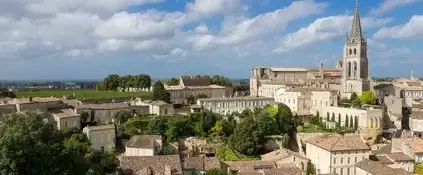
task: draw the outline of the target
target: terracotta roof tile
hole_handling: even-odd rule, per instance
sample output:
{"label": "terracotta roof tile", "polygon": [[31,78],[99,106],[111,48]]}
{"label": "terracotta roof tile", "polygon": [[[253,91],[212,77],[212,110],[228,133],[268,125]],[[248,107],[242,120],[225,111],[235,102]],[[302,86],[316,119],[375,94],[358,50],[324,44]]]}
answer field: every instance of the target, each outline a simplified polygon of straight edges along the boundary
{"label": "terracotta roof tile", "polygon": [[276,164],[272,161],[226,161],[223,163],[227,164],[232,171],[237,171],[239,175],[239,173],[254,173],[258,171],[256,170],[267,169],[271,169],[276,168]]}
{"label": "terracotta roof tile", "polygon": [[185,86],[208,86],[212,84],[206,79],[204,78],[191,78],[189,77],[181,76],[180,80],[182,81],[181,83]]}
{"label": "terracotta roof tile", "polygon": [[356,164],[356,168],[357,167],[374,175],[409,175],[413,174],[406,171],[403,169],[397,169],[386,166],[378,162],[373,161],[366,159],[364,159]]}
{"label": "terracotta roof tile", "polygon": [[414,110],[410,115],[411,119],[423,120],[423,111]]}
{"label": "terracotta roof tile", "polygon": [[184,169],[200,171],[205,171],[214,169],[218,169],[221,170],[222,168],[221,163],[219,159],[214,157],[186,157],[183,164],[184,165]]}
{"label": "terracotta roof tile", "polygon": [[392,147],[392,143],[390,143],[377,150],[372,151],[373,153],[377,155],[378,154],[387,154],[391,153]]}
{"label": "terracotta roof tile", "polygon": [[294,152],[290,150],[283,148],[276,150],[266,154],[262,155],[262,160],[269,161],[273,161],[282,159],[287,157],[294,156],[300,158],[307,159],[306,157],[297,152]]}
{"label": "terracotta roof tile", "polygon": [[51,110],[49,111],[51,114],[60,118],[65,118],[78,117],[81,115],[76,113],[75,112],[75,111],[71,109],[61,109],[57,110]]}
{"label": "terracotta roof tile", "polygon": [[360,136],[356,135],[351,136],[347,136],[347,135],[343,136],[336,134],[324,134],[326,135],[317,136],[306,140],[306,142],[326,150],[331,151],[335,151],[356,150],[370,150],[370,148],[366,145],[364,141],[361,140]]}
{"label": "terracotta roof tile", "polygon": [[264,174],[265,175],[302,175],[302,170],[294,165],[292,164],[287,164],[286,167],[281,168],[267,169],[263,170]]}
{"label": "terracotta roof tile", "polygon": [[395,161],[396,162],[403,162],[414,161],[414,159],[405,154],[401,152],[397,152],[399,153],[394,153],[386,154],[387,157]]}
{"label": "terracotta roof tile", "polygon": [[157,140],[161,140],[162,138],[162,136],[158,135],[135,135],[137,136],[133,136],[126,144],[126,147],[137,148],[154,148],[154,142]]}
{"label": "terracotta roof tile", "polygon": [[165,173],[165,168],[166,166],[170,166],[171,172],[172,175],[179,175],[183,173],[182,171],[181,162],[179,156],[180,155],[167,155],[163,156],[125,156],[121,157],[120,162],[120,166],[123,170],[131,172],[134,174],[140,172],[138,173],[143,174],[139,171],[145,171],[145,169],[149,168],[152,174],[157,175],[164,175]]}

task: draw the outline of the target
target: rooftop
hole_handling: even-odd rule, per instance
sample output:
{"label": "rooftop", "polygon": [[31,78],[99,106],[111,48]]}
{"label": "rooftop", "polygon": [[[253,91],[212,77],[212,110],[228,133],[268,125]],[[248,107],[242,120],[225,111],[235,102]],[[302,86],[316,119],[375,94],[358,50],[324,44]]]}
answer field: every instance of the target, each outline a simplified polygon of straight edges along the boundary
{"label": "rooftop", "polygon": [[120,109],[124,109],[129,107],[131,106],[127,103],[103,103],[101,104],[85,104],[77,105],[76,108],[79,109],[86,109],[101,110],[105,110]]}
{"label": "rooftop", "polygon": [[282,148],[277,150],[276,150],[266,154],[262,155],[262,160],[269,161],[279,160],[288,157],[293,156],[305,159],[307,159],[306,157],[297,152],[292,151],[288,149]]}
{"label": "rooftop", "polygon": [[413,111],[410,115],[411,119],[423,120],[423,111],[413,110]]}
{"label": "rooftop", "polygon": [[224,163],[228,165],[230,169],[230,170],[237,171],[240,173],[253,173],[257,172],[257,170],[267,169],[271,169],[276,168],[276,164],[272,161],[263,161],[259,160],[261,161],[225,161]]}
{"label": "rooftop", "polygon": [[410,173],[403,169],[398,169],[389,167],[382,164],[378,162],[373,161],[366,159],[364,159],[356,164],[356,168],[357,167],[374,175],[410,175],[413,173]]}
{"label": "rooftop", "polygon": [[180,84],[183,84],[185,86],[208,86],[212,84],[207,80],[207,79],[199,77],[197,78],[194,77],[194,78],[183,76],[181,76],[180,79]]}
{"label": "rooftop", "polygon": [[199,98],[198,100],[202,102],[221,101],[236,101],[253,100],[274,100],[274,98],[266,97],[247,96],[242,96],[244,97],[221,97],[205,98]]}
{"label": "rooftop", "polygon": [[281,168],[267,169],[263,170],[264,174],[265,175],[301,175],[303,174],[301,169],[297,167],[293,164],[286,164],[285,166]]}
{"label": "rooftop", "polygon": [[80,114],[74,113],[76,112],[72,109],[60,109],[58,110],[53,110],[49,111],[51,114],[60,118],[67,118],[80,116]]}
{"label": "rooftop", "polygon": [[154,144],[155,140],[161,140],[162,138],[162,136],[158,135],[137,135],[135,136],[134,136],[126,143],[126,147],[137,148],[154,148]]}
{"label": "rooftop", "polygon": [[188,157],[186,158],[185,158],[183,166],[184,166],[184,170],[185,169],[200,171],[205,171],[215,169],[221,169],[221,163],[219,159],[215,157]]}
{"label": "rooftop", "polygon": [[414,137],[412,138],[397,138],[393,139],[393,142],[401,142],[405,145],[409,146],[410,149],[415,153],[423,153],[423,139]]}
{"label": "rooftop", "polygon": [[183,174],[182,170],[181,163],[179,156],[180,155],[162,155],[160,156],[125,156],[121,157],[120,163],[120,167],[125,170],[130,171],[134,174],[139,174],[146,175],[148,174],[144,172],[147,170],[151,172],[151,173],[147,175],[153,174],[157,175],[160,174],[165,174],[166,165],[170,168],[171,174]]}
{"label": "rooftop", "polygon": [[348,135],[328,134],[324,134],[326,135],[316,136],[305,141],[310,144],[311,144],[326,150],[329,151],[337,151],[356,150],[370,150],[370,149],[362,139],[361,139],[359,135]]}

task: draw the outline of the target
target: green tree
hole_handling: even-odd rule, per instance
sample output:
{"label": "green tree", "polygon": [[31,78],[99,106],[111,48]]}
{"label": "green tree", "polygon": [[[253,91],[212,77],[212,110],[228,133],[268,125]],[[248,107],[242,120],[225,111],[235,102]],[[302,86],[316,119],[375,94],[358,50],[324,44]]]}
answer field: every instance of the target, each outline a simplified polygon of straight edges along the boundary
{"label": "green tree", "polygon": [[222,136],[223,134],[223,123],[222,121],[218,121],[214,124],[216,125],[212,128],[212,132],[214,133],[211,133],[215,136]]}
{"label": "green tree", "polygon": [[178,85],[179,85],[179,79],[175,78],[170,78],[172,79],[168,80],[166,84],[169,86]]}
{"label": "green tree", "polygon": [[174,117],[167,122],[167,128],[168,128],[165,133],[166,137],[169,142],[173,142],[177,141],[181,138],[192,136],[193,130],[190,124],[186,118],[182,117]]}
{"label": "green tree", "polygon": [[256,121],[258,124],[259,128],[264,135],[273,135],[280,134],[279,129],[279,127],[277,122],[274,118],[270,117],[270,115],[266,112],[264,111],[258,115]]}
{"label": "green tree", "polygon": [[417,173],[419,175],[423,175],[423,163],[419,163],[421,164],[416,165],[415,169],[415,173]]}
{"label": "green tree", "polygon": [[354,91],[351,95],[349,100],[351,101],[349,102],[352,102],[359,97],[358,96]]}
{"label": "green tree", "polygon": [[146,131],[145,129],[145,134],[152,135],[164,135],[166,131],[166,124],[163,120],[157,119],[153,119],[153,120],[149,122]]}
{"label": "green tree", "polygon": [[118,122],[122,124],[126,122],[126,121],[132,117],[132,115],[129,111],[125,110],[121,110],[117,112],[114,116],[115,122]]}
{"label": "green tree", "polygon": [[376,96],[374,92],[372,91],[366,91],[362,93],[358,98],[360,99],[361,103],[365,104],[369,104],[371,105],[376,103]]}
{"label": "green tree", "polygon": [[195,102],[195,96],[193,95],[188,95],[190,96],[186,97],[187,103],[190,104],[194,104]]}
{"label": "green tree", "polygon": [[153,86],[153,91],[152,96],[153,100],[161,100],[169,103],[170,101],[170,95],[166,90],[164,87],[163,83],[160,81],[156,81]]}
{"label": "green tree", "polygon": [[228,175],[226,172],[218,169],[214,169],[206,171],[207,172],[203,175]]}
{"label": "green tree", "polygon": [[306,170],[307,175],[315,175],[316,174],[314,165],[312,164],[310,160],[308,160],[307,167],[307,172]]}
{"label": "green tree", "polygon": [[223,128],[225,135],[225,136],[229,136],[232,135],[237,125],[237,121],[231,116],[228,116],[226,120],[224,120],[223,124]]}
{"label": "green tree", "polygon": [[107,90],[105,87],[104,83],[102,82],[96,85],[96,90],[99,91],[103,91]]}
{"label": "green tree", "polygon": [[109,90],[116,91],[119,86],[119,77],[120,79],[119,75],[115,74],[112,74],[108,76],[108,77],[103,80],[104,85],[106,90]]}
{"label": "green tree", "polygon": [[229,147],[243,154],[250,155],[259,153],[260,150],[264,141],[264,133],[259,129],[259,125],[256,123],[252,117],[249,117],[245,119],[239,124],[238,125],[234,131],[234,134],[230,136],[229,143]]}
{"label": "green tree", "polygon": [[347,115],[345,117],[345,127],[349,127],[349,119]]}
{"label": "green tree", "polygon": [[278,112],[277,119],[279,127],[280,132],[283,133],[289,133],[296,129],[294,128],[295,120],[295,119],[290,109],[287,105],[283,104],[279,104],[278,107]]}

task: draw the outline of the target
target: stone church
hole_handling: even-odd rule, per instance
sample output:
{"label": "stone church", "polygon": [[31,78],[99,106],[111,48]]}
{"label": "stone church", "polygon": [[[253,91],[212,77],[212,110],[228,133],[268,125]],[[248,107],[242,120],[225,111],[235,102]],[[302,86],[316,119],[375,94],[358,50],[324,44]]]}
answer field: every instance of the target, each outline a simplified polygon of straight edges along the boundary
{"label": "stone church", "polygon": [[314,87],[337,90],[342,98],[349,98],[353,92],[360,94],[365,91],[370,90],[369,71],[369,62],[367,56],[367,38],[362,32],[358,4],[356,4],[351,30],[351,32],[346,37],[343,53],[343,59],[337,61],[335,68],[325,68],[321,61],[319,68],[285,68],[263,67],[256,67],[252,69],[250,80],[250,94],[253,96],[260,96],[273,97],[274,92],[280,88],[289,87],[297,87],[310,88]]}

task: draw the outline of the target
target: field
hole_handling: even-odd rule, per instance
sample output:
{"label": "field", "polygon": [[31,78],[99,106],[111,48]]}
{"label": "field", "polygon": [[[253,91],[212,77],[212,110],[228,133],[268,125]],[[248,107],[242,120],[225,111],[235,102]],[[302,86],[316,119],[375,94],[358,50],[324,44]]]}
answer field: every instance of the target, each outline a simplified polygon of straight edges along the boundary
{"label": "field", "polygon": [[65,90],[61,89],[57,90],[49,90],[45,89],[47,90],[43,90],[28,92],[18,92],[15,94],[19,97],[56,97],[60,98],[60,97],[72,95],[75,93],[76,98],[79,100],[99,100],[120,99],[124,99],[132,97],[140,97],[149,98],[152,94],[148,92],[115,92],[97,91],[93,89],[75,90]]}

